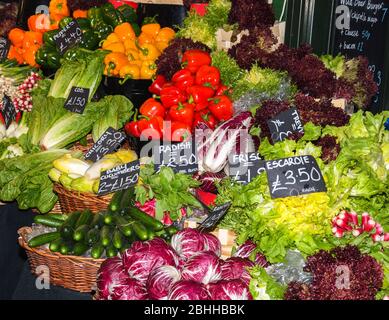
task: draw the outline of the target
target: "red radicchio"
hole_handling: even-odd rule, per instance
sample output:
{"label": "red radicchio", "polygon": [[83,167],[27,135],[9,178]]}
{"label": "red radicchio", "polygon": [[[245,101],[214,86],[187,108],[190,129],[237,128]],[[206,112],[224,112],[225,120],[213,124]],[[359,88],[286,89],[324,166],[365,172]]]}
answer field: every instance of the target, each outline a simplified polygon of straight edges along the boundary
{"label": "red radicchio", "polygon": [[199,251],[203,251],[205,247],[204,242],[204,238],[200,232],[196,229],[187,228],[177,233],[173,236],[171,240],[171,244],[174,250],[178,253],[181,258],[185,260],[189,258]]}
{"label": "red radicchio", "polygon": [[247,285],[241,280],[237,279],[233,280],[222,280],[208,285],[208,290],[210,294],[212,300],[253,300],[252,296]]}
{"label": "red radicchio", "polygon": [[182,280],[191,280],[207,284],[211,282],[217,281],[221,279],[222,269],[221,262],[222,262],[216,254],[210,251],[203,252],[199,252],[186,261],[183,267],[182,274]]}
{"label": "red radicchio", "polygon": [[175,283],[172,287],[168,296],[168,300],[210,300],[209,293],[205,286],[198,282],[182,280]]}
{"label": "red radicchio", "polygon": [[204,239],[204,249],[207,251],[211,251],[215,253],[219,258],[221,254],[221,244],[218,238],[212,234],[208,233],[203,233],[202,235]]}
{"label": "red radicchio", "polygon": [[[249,240],[248,239],[245,243],[238,247],[237,251],[233,254],[233,257],[237,257],[247,259],[250,257],[257,248],[257,247],[253,241]],[[266,267],[270,265],[266,258],[263,254],[259,253],[256,253],[255,258],[255,264],[259,265],[263,267]]]}
{"label": "red radicchio", "polygon": [[163,240],[159,238],[155,238],[146,242],[135,242],[131,247],[123,253],[122,259],[124,267],[130,276],[140,281],[146,281],[150,273],[153,269],[163,265],[177,266],[179,258],[172,248]]}
{"label": "red radicchio", "polygon": [[117,288],[114,292],[112,296],[112,300],[146,300],[148,299],[147,292],[145,287],[141,282],[134,279],[128,278],[127,279],[124,285],[119,288]]}
{"label": "red radicchio", "polygon": [[229,280],[237,279],[241,279],[243,281],[248,285],[251,279],[250,275],[247,269],[254,266],[254,263],[247,259],[240,258],[236,257],[231,257],[224,261],[223,265],[222,266],[222,279]]}
{"label": "red radicchio", "polygon": [[172,266],[167,265],[156,268],[151,272],[146,285],[150,299],[157,300],[166,300],[169,293],[170,289],[174,283],[180,280],[181,276],[179,272],[176,268]]}

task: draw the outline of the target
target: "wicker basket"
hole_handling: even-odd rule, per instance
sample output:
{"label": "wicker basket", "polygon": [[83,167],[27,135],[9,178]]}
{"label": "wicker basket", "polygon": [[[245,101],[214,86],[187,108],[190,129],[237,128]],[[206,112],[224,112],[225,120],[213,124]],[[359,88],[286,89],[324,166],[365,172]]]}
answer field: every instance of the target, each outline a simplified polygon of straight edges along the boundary
{"label": "wicker basket", "polygon": [[59,184],[54,184],[54,191],[57,193],[62,213],[66,214],[77,211],[82,211],[88,209],[95,213],[101,211],[106,210],[111,199],[112,198],[112,194],[102,196],[98,196],[94,194],[90,193],[83,193],[74,191],[66,190],[63,186]]}
{"label": "wicker basket", "polygon": [[37,248],[30,248],[26,241],[26,236],[33,230],[29,227],[24,227],[18,230],[19,238],[18,240],[20,245],[26,252],[32,273],[38,275],[36,272],[38,266],[48,266],[50,273],[50,284],[59,286],[80,292],[90,292],[96,289],[96,280],[97,272],[104,259],[96,259],[74,256],[64,256],[58,253],[53,253],[47,249]]}
{"label": "wicker basket", "polygon": [[[59,202],[57,201],[54,206],[52,210],[50,210],[50,213],[58,214],[62,213],[61,207]],[[33,212],[38,214],[42,214],[41,213],[38,209],[35,208],[31,210],[33,211]]]}

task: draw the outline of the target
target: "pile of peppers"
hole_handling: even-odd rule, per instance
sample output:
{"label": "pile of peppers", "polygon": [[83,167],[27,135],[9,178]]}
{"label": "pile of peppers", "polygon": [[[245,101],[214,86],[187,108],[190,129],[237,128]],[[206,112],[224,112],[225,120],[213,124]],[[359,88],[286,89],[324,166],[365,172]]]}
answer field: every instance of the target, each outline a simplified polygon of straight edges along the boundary
{"label": "pile of peppers", "polygon": [[210,65],[212,61],[209,53],[199,50],[189,50],[184,53],[182,60],[183,69],[176,72],[173,76],[171,82],[167,82],[163,75],[158,75],[148,90],[155,95],[143,103],[139,110],[139,116],[135,116],[134,120],[126,124],[125,129],[127,134],[137,138],[142,136],[149,139],[162,139],[166,141],[183,141],[194,132],[195,128],[201,123],[213,130],[222,122],[229,120],[233,115],[233,105],[229,96],[231,89],[222,84],[220,80],[220,71],[215,67]]}
{"label": "pile of peppers", "polygon": [[113,31],[115,27],[125,22],[130,23],[135,32],[140,33],[140,28],[137,22],[137,16],[135,10],[130,5],[125,4],[115,9],[111,3],[107,3],[100,7],[93,7],[88,10],[86,18],[79,18],[75,19],[79,25],[83,33],[81,43],[65,52],[63,56],[61,56],[54,40],[54,36],[64,27],[74,19],[70,17],[64,17],[59,23],[59,29],[46,32],[43,36],[43,44],[37,52],[35,57],[37,64],[49,69],[58,69],[61,65],[60,61],[62,57],[67,60],[76,60],[78,52],[77,48],[81,47],[90,50],[95,50],[100,47],[100,43],[108,37]]}

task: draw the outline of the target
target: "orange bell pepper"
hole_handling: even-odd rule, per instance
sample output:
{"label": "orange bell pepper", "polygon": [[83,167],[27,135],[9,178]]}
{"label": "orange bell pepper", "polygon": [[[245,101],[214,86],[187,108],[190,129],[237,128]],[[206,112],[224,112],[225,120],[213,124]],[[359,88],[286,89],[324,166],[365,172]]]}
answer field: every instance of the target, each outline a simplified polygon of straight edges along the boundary
{"label": "orange bell pepper", "polygon": [[8,35],[8,37],[11,42],[15,47],[19,47],[19,48],[23,46],[23,42],[25,35],[25,31],[19,28],[14,28],[12,29],[11,29]]}
{"label": "orange bell pepper", "polygon": [[148,44],[153,44],[155,41],[155,39],[151,36],[145,33],[141,33],[138,38],[138,40],[137,38],[139,44],[141,45]]}
{"label": "orange bell pepper", "polygon": [[51,0],[49,5],[49,9],[50,15],[55,14],[61,15],[65,17],[69,16],[70,14],[67,4],[67,0]]}
{"label": "orange bell pepper", "polygon": [[26,31],[28,32],[25,32],[25,36],[23,42],[23,47],[24,49],[28,49],[33,46],[38,45],[42,45],[43,41],[43,34],[39,32],[30,31]]}
{"label": "orange bell pepper", "polygon": [[126,51],[123,43],[119,42],[115,42],[117,43],[112,43],[104,48],[104,50],[113,51],[111,52],[121,53],[125,54]]}
{"label": "orange bell pepper", "polygon": [[161,28],[161,26],[157,23],[149,23],[151,24],[147,24],[143,25],[141,29],[142,33],[148,34],[149,35],[154,38],[157,36]]}
{"label": "orange bell pepper", "polygon": [[147,61],[143,61],[140,72],[140,78],[143,79],[153,79],[151,78],[155,75],[157,67],[155,63],[155,61],[151,60],[145,60]]}
{"label": "orange bell pepper", "polygon": [[139,79],[140,77],[140,69],[137,65],[131,64],[127,64],[121,68],[119,74],[121,78],[128,79]]}
{"label": "orange bell pepper", "polygon": [[155,44],[156,48],[161,52],[163,52],[169,45],[169,43],[164,41],[157,41]]}
{"label": "orange bell pepper", "polygon": [[139,60],[132,60],[134,61],[129,61],[129,64],[138,66],[138,68],[141,68],[143,63],[143,61]]}
{"label": "orange bell pepper", "polygon": [[127,22],[125,22],[115,27],[114,32],[119,38],[122,42],[123,42],[128,39],[135,39],[136,37],[135,33],[131,25]]}
{"label": "orange bell pepper", "polygon": [[129,50],[138,50],[137,46],[136,45],[136,41],[131,39],[128,39],[124,41],[124,44],[126,51]]}
{"label": "orange bell pepper", "polygon": [[74,11],[73,12],[73,18],[77,19],[78,18],[87,18],[87,10],[84,10],[78,9]]}
{"label": "orange bell pepper", "polygon": [[125,50],[127,51],[125,52],[127,56],[129,61],[132,61],[139,60],[139,51],[134,49],[127,49],[129,50]]}
{"label": "orange bell pepper", "polygon": [[120,43],[121,41],[119,37],[114,33],[111,33],[103,43],[102,48],[105,49],[110,45],[114,43]]}
{"label": "orange bell pepper", "polygon": [[30,31],[38,32],[42,32],[43,33],[49,30],[50,30],[50,18],[48,15],[44,14],[35,14],[37,15],[30,16],[28,19],[28,27]]}
{"label": "orange bell pepper", "polygon": [[23,64],[24,60],[22,54],[20,54],[15,46],[11,45],[8,54],[7,58],[11,60],[15,60],[19,63],[17,64]]}
{"label": "orange bell pepper", "polygon": [[172,29],[168,27],[165,27],[161,29],[155,39],[158,42],[170,42],[173,38],[174,40],[175,35],[175,31]]}
{"label": "orange bell pepper", "polygon": [[26,49],[23,55],[23,58],[26,63],[33,67],[37,67],[38,66],[35,60],[35,57],[36,53],[40,47],[40,45],[31,45],[28,49],[27,51]]}
{"label": "orange bell pepper", "polygon": [[152,44],[144,44],[139,47],[140,55],[140,60],[144,61],[146,60],[150,60],[155,61],[160,55],[161,54],[159,50]]}
{"label": "orange bell pepper", "polygon": [[105,56],[104,61],[105,67],[104,74],[110,76],[119,76],[121,68],[126,65],[128,64],[128,59],[126,55],[122,53],[110,53]]}

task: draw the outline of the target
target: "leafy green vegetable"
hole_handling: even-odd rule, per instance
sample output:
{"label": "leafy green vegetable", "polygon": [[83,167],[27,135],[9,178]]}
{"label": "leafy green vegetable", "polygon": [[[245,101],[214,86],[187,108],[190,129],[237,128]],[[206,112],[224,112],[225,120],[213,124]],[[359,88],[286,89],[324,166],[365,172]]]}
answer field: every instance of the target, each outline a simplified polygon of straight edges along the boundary
{"label": "leafy green vegetable", "polygon": [[216,67],[220,70],[221,78],[222,81],[226,86],[233,87],[238,80],[242,78],[243,74],[243,70],[239,67],[235,60],[228,56],[228,54],[224,51],[215,51],[211,53],[212,61],[212,65]]}
{"label": "leafy green vegetable", "polygon": [[275,281],[272,277],[268,275],[265,269],[259,266],[250,269],[249,271],[252,278],[249,285],[249,290],[252,295],[254,300],[283,300],[285,291],[286,291],[286,287],[283,286]]}

